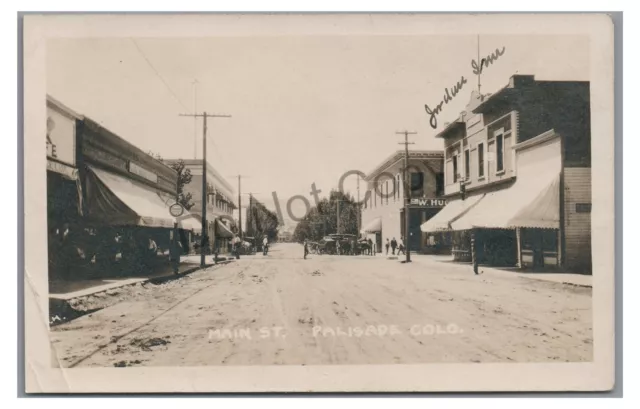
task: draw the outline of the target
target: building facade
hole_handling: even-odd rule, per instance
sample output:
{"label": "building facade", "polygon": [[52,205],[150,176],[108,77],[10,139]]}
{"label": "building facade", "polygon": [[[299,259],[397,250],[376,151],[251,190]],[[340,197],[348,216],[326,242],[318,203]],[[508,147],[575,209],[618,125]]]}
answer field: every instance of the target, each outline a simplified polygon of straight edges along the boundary
{"label": "building facade", "polygon": [[401,241],[413,251],[420,252],[435,251],[434,242],[429,239],[428,235],[421,232],[420,227],[424,222],[435,216],[446,203],[442,198],[444,191],[443,160],[444,154],[440,151],[409,151],[408,170],[408,195],[410,199],[409,214],[409,241],[405,242],[404,201],[403,175],[405,151],[396,151],[365,176],[367,187],[362,209],[361,233],[367,235],[376,245],[377,252],[381,252],[387,239]]}
{"label": "building facade", "polygon": [[445,193],[448,203],[441,213],[421,227],[423,232],[429,232],[438,241],[452,243],[455,258],[462,260],[470,260],[471,236],[475,238],[478,262],[492,265],[532,267],[557,266],[589,272],[591,268],[590,225],[591,189],[590,138],[590,102],[588,82],[537,81],[533,76],[514,75],[508,85],[495,93],[483,96],[473,92],[469,105],[454,122],[449,124],[436,136],[445,140]]}
{"label": "building facade", "polygon": [[[223,254],[228,253],[231,240],[234,236],[233,231],[236,227],[233,212],[237,207],[233,199],[235,193],[233,188],[210,163],[207,163],[207,218],[209,247],[205,252],[217,252]],[[183,187],[184,193],[191,193],[193,205],[189,211],[200,221],[202,217],[202,196],[203,161],[198,159],[184,159],[185,168],[190,170],[192,177],[191,182]],[[164,159],[165,164],[171,165],[179,161],[179,159]],[[196,244],[200,238],[196,237]]]}
{"label": "building facade", "polygon": [[47,209],[49,268],[51,276],[60,276],[65,268],[61,246],[66,233],[80,224],[82,219],[81,193],[82,189],[78,175],[76,142],[77,138],[77,124],[83,117],[50,96],[47,96],[47,123],[46,146],[47,174]]}
{"label": "building facade", "polygon": [[50,275],[66,279],[78,276],[112,274],[116,272],[134,273],[152,269],[166,261],[175,234],[183,248],[187,247],[191,233],[200,229],[199,223],[189,217],[188,211],[181,217],[173,217],[169,208],[175,202],[177,187],[177,173],[173,169],[107,129],[88,117],[75,113],[48,95],[47,100],[47,130],[49,257]]}

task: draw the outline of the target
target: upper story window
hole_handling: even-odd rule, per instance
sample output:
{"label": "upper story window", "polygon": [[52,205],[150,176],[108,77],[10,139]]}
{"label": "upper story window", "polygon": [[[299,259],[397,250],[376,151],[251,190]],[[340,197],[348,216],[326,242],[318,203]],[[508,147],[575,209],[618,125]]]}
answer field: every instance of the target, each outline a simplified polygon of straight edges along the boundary
{"label": "upper story window", "polygon": [[389,180],[385,181],[385,196],[386,204],[390,203],[389,202]]}
{"label": "upper story window", "polygon": [[504,170],[504,134],[501,130],[500,132],[495,134],[496,144],[496,172],[500,172]]}
{"label": "upper story window", "polygon": [[452,158],[452,163],[453,173],[452,177],[453,183],[459,182],[458,181],[458,159],[457,155],[454,155]]}
{"label": "upper story window", "polygon": [[411,193],[411,197],[422,197],[424,193],[424,172],[413,172],[409,174],[411,177],[410,181]]}
{"label": "upper story window", "polygon": [[484,143],[479,143],[477,147],[478,163],[478,177],[480,178],[484,177],[485,160],[484,159]]}
{"label": "upper story window", "polygon": [[373,197],[374,207],[377,207],[377,198],[379,194],[379,189],[378,184],[376,184],[373,190]]}
{"label": "upper story window", "polygon": [[470,178],[470,150],[468,149],[467,148],[464,152],[464,160],[465,176],[465,180],[469,180]]}
{"label": "upper story window", "polygon": [[441,172],[436,174],[435,178],[436,186],[436,196],[440,196],[444,194],[444,173]]}

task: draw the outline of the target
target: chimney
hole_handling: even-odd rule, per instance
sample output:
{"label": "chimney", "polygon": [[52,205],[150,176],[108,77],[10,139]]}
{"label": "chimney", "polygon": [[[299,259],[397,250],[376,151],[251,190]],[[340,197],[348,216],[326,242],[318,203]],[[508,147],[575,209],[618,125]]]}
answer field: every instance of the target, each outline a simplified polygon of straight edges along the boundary
{"label": "chimney", "polygon": [[509,87],[510,88],[517,88],[529,86],[534,84],[535,80],[533,75],[514,75],[510,78]]}

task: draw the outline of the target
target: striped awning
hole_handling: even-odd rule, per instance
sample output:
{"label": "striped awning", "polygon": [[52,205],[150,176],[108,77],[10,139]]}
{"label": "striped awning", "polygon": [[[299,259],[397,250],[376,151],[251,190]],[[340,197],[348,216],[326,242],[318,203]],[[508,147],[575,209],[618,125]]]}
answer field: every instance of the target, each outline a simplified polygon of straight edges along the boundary
{"label": "striped awning", "polygon": [[215,236],[221,238],[232,238],[235,236],[233,232],[223,223],[218,219],[217,218],[215,222],[216,226]]}
{"label": "striped awning", "polygon": [[141,183],[93,166],[89,166],[86,183],[88,218],[93,221],[114,225],[133,225],[151,227],[160,227],[173,228],[175,219],[169,212],[169,208],[157,191]]}

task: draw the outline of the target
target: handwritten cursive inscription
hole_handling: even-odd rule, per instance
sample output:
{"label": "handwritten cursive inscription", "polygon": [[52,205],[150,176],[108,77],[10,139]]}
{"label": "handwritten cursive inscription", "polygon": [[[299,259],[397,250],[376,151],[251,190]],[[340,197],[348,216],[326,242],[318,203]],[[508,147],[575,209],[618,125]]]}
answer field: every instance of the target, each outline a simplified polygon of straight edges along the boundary
{"label": "handwritten cursive inscription", "polygon": [[[460,80],[453,87],[445,89],[445,93],[442,100],[432,109],[425,103],[425,110],[429,117],[430,126],[434,129],[436,129],[438,124],[437,115],[441,112],[444,105],[449,103],[460,91],[467,80],[463,75]],[[506,47],[501,48],[503,49],[496,49],[494,53],[489,54],[486,58],[482,58],[479,62],[474,59],[471,62],[471,66],[473,70],[473,74],[478,75],[482,73],[483,69],[489,67],[495,61],[505,53]]]}
{"label": "handwritten cursive inscription", "polygon": [[442,100],[436,105],[434,109],[429,108],[429,106],[425,103],[425,110],[430,116],[430,124],[433,129],[437,128],[437,116],[442,110],[443,105],[448,103],[459,93],[463,86],[463,85],[467,83],[467,79],[463,76],[461,78],[453,87],[445,89],[445,93]]}
{"label": "handwritten cursive inscription", "polygon": [[471,60],[471,65],[473,69],[473,73],[477,75],[482,73],[484,67],[488,67],[497,59],[505,53],[506,47],[503,46],[502,50],[497,49],[486,57],[481,59],[479,65],[476,60]]}

